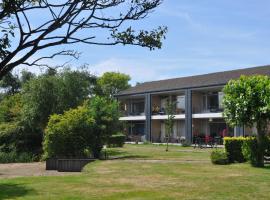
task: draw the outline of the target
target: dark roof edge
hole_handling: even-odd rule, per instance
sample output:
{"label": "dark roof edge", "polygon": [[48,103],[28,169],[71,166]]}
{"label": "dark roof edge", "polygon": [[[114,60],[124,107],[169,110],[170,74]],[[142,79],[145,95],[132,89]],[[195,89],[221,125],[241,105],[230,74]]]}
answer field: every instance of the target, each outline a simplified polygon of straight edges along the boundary
{"label": "dark roof edge", "polygon": [[148,93],[153,94],[163,92],[170,92],[182,90],[193,89],[193,90],[195,89],[199,89],[212,87],[225,86],[225,84],[214,84],[210,85],[206,85],[199,87],[192,87],[176,88],[168,90],[167,89],[165,90],[155,90],[144,92],[137,93],[123,94],[119,94],[113,95],[116,97],[133,96],[139,95],[150,94]]}

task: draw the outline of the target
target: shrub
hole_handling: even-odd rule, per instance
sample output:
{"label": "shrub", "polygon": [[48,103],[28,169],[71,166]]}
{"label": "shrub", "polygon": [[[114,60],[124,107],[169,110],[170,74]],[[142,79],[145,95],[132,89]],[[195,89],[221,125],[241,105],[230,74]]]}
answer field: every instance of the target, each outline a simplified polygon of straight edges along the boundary
{"label": "shrub", "polygon": [[225,137],[224,140],[225,150],[227,154],[229,162],[231,163],[236,162],[245,162],[245,160],[244,156],[242,152],[242,147],[243,141],[246,139],[243,137]]}
{"label": "shrub", "polygon": [[229,162],[228,157],[226,152],[222,150],[220,150],[216,149],[218,150],[213,150],[211,153],[211,160],[213,164],[224,165],[228,164]]}
{"label": "shrub", "polygon": [[104,97],[97,96],[92,98],[91,99],[91,100],[85,103],[85,105],[89,111],[90,116],[94,119],[95,123],[94,128],[94,133],[92,137],[91,151],[96,159],[100,157],[100,153],[104,144],[106,144],[106,143],[111,135],[119,130],[120,125],[119,122],[119,115],[118,102]]}
{"label": "shrub", "polygon": [[0,163],[25,163],[29,162],[38,161],[38,157],[30,153],[26,152],[20,153],[21,154],[14,152],[16,151],[11,151],[13,152],[0,152]]}
{"label": "shrub", "polygon": [[88,110],[84,107],[78,107],[77,109],[73,109],[66,112],[62,115],[52,115],[49,120],[48,125],[45,131],[45,138],[43,146],[44,152],[44,158],[70,157],[81,157],[85,156],[85,151],[89,146],[89,144],[92,144],[94,120],[90,116]]}
{"label": "shrub", "polygon": [[242,152],[245,159],[250,162],[253,166],[256,165],[256,157],[257,145],[256,138],[249,138],[245,140],[244,139],[242,146]]}
{"label": "shrub", "polygon": [[[250,138],[246,138],[243,142],[242,148],[242,152],[246,160],[248,160],[251,164],[253,166],[258,166],[258,159],[257,155],[258,147],[257,141],[255,137],[248,137]],[[263,145],[265,146],[265,150],[264,154],[265,156],[269,156],[270,144],[270,140],[269,138],[265,138],[265,143]]]}
{"label": "shrub", "polygon": [[111,135],[113,136],[109,137],[108,142],[108,146],[111,147],[123,147],[124,144],[126,139],[126,136],[121,133],[117,133],[119,134]]}

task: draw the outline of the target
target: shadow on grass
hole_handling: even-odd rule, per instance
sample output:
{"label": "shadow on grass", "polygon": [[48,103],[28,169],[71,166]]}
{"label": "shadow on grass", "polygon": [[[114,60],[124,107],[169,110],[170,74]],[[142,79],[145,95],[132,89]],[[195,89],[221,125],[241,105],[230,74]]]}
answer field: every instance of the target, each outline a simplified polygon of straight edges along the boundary
{"label": "shadow on grass", "polygon": [[149,156],[135,155],[128,155],[124,156],[109,156],[108,160],[123,159],[121,160],[128,159],[138,159],[149,158]]}
{"label": "shadow on grass", "polygon": [[12,199],[25,196],[26,195],[30,193],[32,193],[35,191],[32,189],[30,189],[22,185],[16,184],[6,184],[0,183],[0,198],[1,200],[8,199]]}
{"label": "shadow on grass", "polygon": [[137,159],[148,158],[151,156],[143,155],[139,155],[133,154],[133,155],[121,150],[115,149],[111,149],[107,151],[108,158],[109,160],[116,159]]}

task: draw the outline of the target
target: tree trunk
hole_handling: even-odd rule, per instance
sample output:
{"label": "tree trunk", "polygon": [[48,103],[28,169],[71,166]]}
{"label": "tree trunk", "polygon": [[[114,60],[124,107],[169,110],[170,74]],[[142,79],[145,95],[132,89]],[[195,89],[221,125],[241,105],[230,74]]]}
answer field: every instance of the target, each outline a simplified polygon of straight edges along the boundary
{"label": "tree trunk", "polygon": [[167,142],[166,151],[167,153],[169,149],[168,150],[169,147],[168,142],[169,142],[167,138]]}
{"label": "tree trunk", "polygon": [[257,161],[256,166],[259,167],[264,167],[264,162],[265,146],[265,127],[263,122],[258,122],[257,125],[257,138],[256,136],[257,140],[257,156],[256,154],[257,159],[256,159]]}

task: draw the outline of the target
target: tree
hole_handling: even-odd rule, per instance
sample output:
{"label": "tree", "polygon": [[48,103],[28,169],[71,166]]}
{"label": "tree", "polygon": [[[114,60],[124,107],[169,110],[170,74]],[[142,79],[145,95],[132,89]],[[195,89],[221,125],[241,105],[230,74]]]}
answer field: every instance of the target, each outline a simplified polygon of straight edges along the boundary
{"label": "tree", "polygon": [[31,80],[25,83],[22,89],[22,96],[23,108],[22,115],[24,119],[23,120],[28,123],[33,127],[37,127],[44,131],[47,124],[50,114],[61,114],[65,111],[83,104],[83,103],[93,92],[93,88],[96,81],[96,77],[92,75],[85,71],[75,71],[65,70],[57,74],[47,73]]}
{"label": "tree", "polygon": [[255,76],[242,76],[237,80],[231,80],[224,88],[224,94],[225,94],[223,102],[224,106],[224,112],[223,114],[227,123],[228,123],[232,126],[241,126],[245,125],[251,127],[255,125],[257,126],[257,131],[258,133],[256,138],[257,142],[258,149],[257,154],[257,166],[260,167],[264,166],[264,159],[265,145],[264,145],[266,138],[267,127],[270,117],[270,78],[267,76],[263,76],[257,75]]}
{"label": "tree", "polygon": [[106,72],[99,78],[98,79],[97,84],[98,82],[98,87],[100,87],[102,93],[107,96],[109,97],[113,97],[116,94],[122,90],[128,89],[130,86],[128,82],[130,81],[130,76],[122,73],[116,72]]}
{"label": "tree", "polygon": [[95,158],[99,158],[100,157],[100,153],[102,149],[104,144],[108,141],[109,137],[118,132],[119,126],[120,128],[119,119],[120,116],[119,111],[119,106],[117,101],[116,100],[112,100],[105,97],[95,96],[97,97],[93,97],[90,101],[86,103],[87,108],[88,106],[89,114],[95,122],[95,127],[94,125],[93,131],[94,133],[92,138],[89,138],[92,142],[91,150]]}
{"label": "tree", "polygon": [[165,121],[165,125],[166,139],[166,143],[167,143],[166,147],[166,151],[169,151],[169,144],[168,146],[171,136],[171,135],[173,132],[174,118],[175,118],[174,114],[175,108],[175,104],[177,103],[173,102],[171,102],[168,98],[167,104],[166,102],[165,110],[168,117],[167,118]]}
{"label": "tree", "polygon": [[[119,44],[128,45],[135,45],[149,48],[151,50],[157,48],[161,48],[162,43],[161,41],[164,37],[167,30],[164,26],[150,31],[142,30],[137,31],[130,26],[128,28],[124,22],[133,21],[138,21],[145,18],[158,6],[162,3],[162,0],[65,0],[61,1],[47,0],[1,0],[0,6],[0,79],[15,67],[21,64],[32,66],[48,66],[41,60],[53,58],[56,56],[72,56],[77,59],[80,53],[70,50],[66,50],[58,51],[49,55],[40,57],[34,60],[32,59],[35,54],[48,48],[63,45],[82,43],[93,45],[115,45]],[[35,15],[40,14],[44,15],[44,18],[40,18],[38,23],[33,20]]]}
{"label": "tree", "polygon": [[0,79],[0,87],[4,89],[5,93],[8,95],[14,94],[18,92],[21,86],[21,83],[19,78],[17,75],[13,75],[11,72],[8,72],[2,79],[1,81]]}

